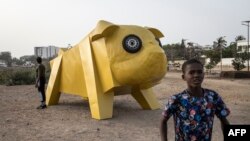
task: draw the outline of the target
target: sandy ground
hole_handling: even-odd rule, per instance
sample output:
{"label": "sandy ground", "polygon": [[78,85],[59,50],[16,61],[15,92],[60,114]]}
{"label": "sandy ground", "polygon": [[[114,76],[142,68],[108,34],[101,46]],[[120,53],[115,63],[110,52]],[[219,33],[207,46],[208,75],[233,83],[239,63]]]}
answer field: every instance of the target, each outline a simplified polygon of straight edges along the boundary
{"label": "sandy ground", "polygon": [[[88,103],[87,101],[83,101],[80,97],[71,95],[62,95],[60,99],[59,105],[49,107],[45,110],[37,110],[36,107],[40,104],[37,92],[33,85],[17,86],[0,86],[0,140],[3,141],[101,141],[121,141],[125,140],[134,141],[156,141],[160,140],[159,124],[162,110],[169,96],[178,92],[186,88],[186,84],[181,78],[181,73],[168,72],[162,82],[162,83],[154,87],[155,93],[161,104],[161,109],[152,111],[148,110],[142,110],[134,99],[129,95],[119,96],[115,97],[114,104],[113,118],[111,119],[99,121],[91,118]],[[230,122],[234,124],[250,124],[250,86],[250,79],[242,79],[238,80],[228,79],[224,79],[206,78],[203,84],[204,87],[213,89],[219,93],[232,111],[229,117]],[[222,141],[223,139],[219,120],[215,118],[213,133],[213,141]],[[174,141],[174,130],[173,121],[171,118],[168,125],[169,129],[169,140]]]}

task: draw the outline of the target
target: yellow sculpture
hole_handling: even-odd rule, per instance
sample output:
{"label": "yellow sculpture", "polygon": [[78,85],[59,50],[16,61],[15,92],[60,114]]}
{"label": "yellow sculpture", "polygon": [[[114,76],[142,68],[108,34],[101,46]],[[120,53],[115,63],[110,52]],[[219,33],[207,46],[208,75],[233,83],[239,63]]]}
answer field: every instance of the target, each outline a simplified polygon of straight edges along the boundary
{"label": "yellow sculpture", "polygon": [[46,101],[47,105],[53,105],[58,103],[60,95],[60,93],[64,93],[78,95],[89,100],[90,109],[93,118],[98,119],[103,119],[112,118],[113,110],[113,97],[117,95],[126,94],[131,94],[141,106],[144,109],[159,109],[159,103],[154,95],[151,87],[159,83],[166,73],[167,63],[166,57],[164,52],[160,45],[159,38],[163,37],[163,34],[158,30],[154,28],[143,27],[131,25],[117,25],[104,21],[99,21],[95,29],[88,34],[83,40],[72,48],[65,50],[61,49],[56,58],[51,61],[51,72],[46,93],[47,97]]}

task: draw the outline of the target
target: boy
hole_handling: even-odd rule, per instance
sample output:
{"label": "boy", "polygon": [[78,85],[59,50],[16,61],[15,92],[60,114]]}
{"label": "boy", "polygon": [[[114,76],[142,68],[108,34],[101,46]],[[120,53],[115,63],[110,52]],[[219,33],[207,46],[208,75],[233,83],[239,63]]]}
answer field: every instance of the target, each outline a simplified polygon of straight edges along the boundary
{"label": "boy", "polygon": [[222,131],[224,125],[229,124],[228,120],[226,118],[230,112],[224,103],[221,98],[215,91],[207,89],[202,88],[201,85],[203,81],[204,77],[203,66],[201,62],[195,59],[192,59],[185,62],[182,66],[182,79],[187,82],[187,89],[180,93],[172,96],[171,97],[168,102],[163,113],[163,118],[161,122],[161,137],[163,141],[167,141],[167,122],[172,115],[174,116],[175,132],[175,141],[210,141],[212,136],[213,120],[215,114],[220,120],[221,122]]}
{"label": "boy", "polygon": [[41,97],[41,105],[36,108],[38,109],[42,109],[46,108],[46,104],[45,103],[46,99],[45,92],[45,81],[46,83],[45,76],[45,67],[42,63],[42,59],[41,57],[37,57],[38,68],[37,66],[36,71],[36,82],[35,87],[38,88],[38,91]]}

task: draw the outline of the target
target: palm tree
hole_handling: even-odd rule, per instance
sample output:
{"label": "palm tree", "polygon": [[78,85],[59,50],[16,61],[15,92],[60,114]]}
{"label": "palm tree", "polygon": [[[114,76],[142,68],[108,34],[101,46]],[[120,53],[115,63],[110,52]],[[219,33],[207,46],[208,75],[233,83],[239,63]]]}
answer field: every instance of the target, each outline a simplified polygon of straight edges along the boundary
{"label": "palm tree", "polygon": [[238,35],[240,36],[236,36],[235,40],[236,42],[242,40],[246,40],[246,38],[242,35]]}
{"label": "palm tree", "polygon": [[220,49],[220,56],[221,68],[221,72],[222,70],[222,49],[226,47],[227,42],[224,38],[226,37],[224,36],[217,38],[217,41],[214,42],[216,48],[219,49]]}
{"label": "palm tree", "polygon": [[224,36],[217,38],[217,41],[214,42],[217,48],[218,47],[219,49],[222,48],[226,47],[227,42],[224,38],[226,37]]}

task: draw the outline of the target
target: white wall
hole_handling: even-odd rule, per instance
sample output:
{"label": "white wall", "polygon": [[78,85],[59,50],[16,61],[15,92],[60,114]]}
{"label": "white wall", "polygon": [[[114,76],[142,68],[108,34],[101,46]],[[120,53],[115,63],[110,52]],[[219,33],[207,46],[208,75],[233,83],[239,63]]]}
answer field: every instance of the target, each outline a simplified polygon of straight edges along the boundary
{"label": "white wall", "polygon": [[[222,65],[225,66],[232,66],[232,60],[234,60],[234,58],[222,58]],[[210,58],[207,58],[206,61],[205,65],[206,63],[207,65],[210,61]],[[245,61],[244,65],[247,66],[247,61]],[[220,62],[216,65],[219,66],[220,66]]]}

